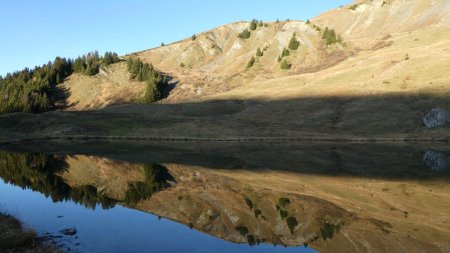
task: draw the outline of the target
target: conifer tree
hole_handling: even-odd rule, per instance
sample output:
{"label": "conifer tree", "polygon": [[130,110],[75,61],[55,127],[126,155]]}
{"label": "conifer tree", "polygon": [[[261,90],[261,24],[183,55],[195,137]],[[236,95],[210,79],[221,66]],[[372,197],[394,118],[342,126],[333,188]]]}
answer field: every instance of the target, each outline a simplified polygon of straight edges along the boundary
{"label": "conifer tree", "polygon": [[256,54],[257,57],[262,57],[263,56],[263,52],[259,49],[261,48],[258,48]]}
{"label": "conifer tree", "polygon": [[84,58],[80,57],[77,57],[74,62],[73,65],[73,71],[77,73],[84,73],[85,71],[85,63]]}
{"label": "conifer tree", "polygon": [[285,48],[283,48],[282,55],[280,56],[285,57],[290,55],[290,54],[289,50]]}
{"label": "conifer tree", "polygon": [[292,65],[290,64],[285,60],[284,59],[281,63],[280,68],[284,70],[289,69],[290,69]]}
{"label": "conifer tree", "polygon": [[131,78],[139,81],[143,81],[147,83],[146,91],[144,95],[144,101],[147,103],[153,103],[160,99],[162,95],[161,91],[166,84],[166,80],[162,77],[158,71],[154,69],[153,65],[147,63],[143,63],[139,58],[134,59],[130,57],[127,61],[128,70],[131,74]]}
{"label": "conifer tree", "polygon": [[254,65],[256,60],[255,57],[252,56],[252,57],[248,63],[247,65],[247,69],[248,68],[254,67],[252,66]]}
{"label": "conifer tree", "polygon": [[333,28],[331,30],[327,27],[326,27],[323,32],[322,37],[325,41],[326,45],[330,45],[333,44],[338,43],[340,39],[337,37],[336,33]]}
{"label": "conifer tree", "polygon": [[254,30],[253,31],[257,29],[258,23],[259,22],[255,19],[253,19],[250,24],[250,30]]}
{"label": "conifer tree", "polygon": [[247,29],[245,29],[242,33],[238,34],[238,38],[242,39],[246,39],[250,38],[251,34],[251,32]]}
{"label": "conifer tree", "polygon": [[297,50],[300,45],[300,43],[297,39],[296,37],[296,33],[294,33],[293,36],[292,36],[288,46],[290,50]]}

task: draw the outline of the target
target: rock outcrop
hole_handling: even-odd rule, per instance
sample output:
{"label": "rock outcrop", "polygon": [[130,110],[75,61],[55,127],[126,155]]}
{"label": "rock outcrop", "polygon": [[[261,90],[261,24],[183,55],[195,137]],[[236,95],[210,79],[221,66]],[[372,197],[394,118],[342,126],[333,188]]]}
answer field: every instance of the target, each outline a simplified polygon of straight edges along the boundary
{"label": "rock outcrop", "polygon": [[432,109],[424,116],[423,121],[424,125],[428,128],[434,128],[441,127],[446,125],[448,120],[449,120],[448,116],[448,112],[444,109],[437,107]]}

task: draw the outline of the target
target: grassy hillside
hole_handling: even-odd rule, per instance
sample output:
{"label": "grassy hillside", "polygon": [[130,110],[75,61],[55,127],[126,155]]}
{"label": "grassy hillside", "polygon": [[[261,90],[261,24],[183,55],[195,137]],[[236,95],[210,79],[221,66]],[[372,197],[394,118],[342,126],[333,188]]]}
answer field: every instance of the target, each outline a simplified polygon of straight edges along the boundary
{"label": "grassy hillside", "polygon": [[99,74],[92,76],[93,77],[80,74],[73,74],[65,81],[61,87],[61,89],[67,91],[67,99],[65,100],[68,106],[67,110],[89,110],[101,108],[111,105],[135,102],[142,100],[145,92],[145,84],[131,79],[131,76],[126,67],[126,62],[120,62],[101,69]]}
{"label": "grassy hillside", "polygon": [[[422,116],[432,108],[439,107],[450,110],[450,88],[448,80],[450,73],[450,15],[448,2],[443,0],[409,1],[398,0],[384,1],[362,1],[330,11],[306,23],[299,21],[289,21],[265,23],[251,31],[250,22],[238,22],[220,27],[172,44],[136,53],[125,57],[138,57],[173,78],[168,96],[158,104],[113,106],[100,110],[84,112],[54,112],[41,115],[24,114],[1,116],[0,139],[14,139],[26,137],[102,136],[107,138],[121,136],[139,138],[178,139],[237,139],[241,138],[324,139],[448,140],[450,133],[447,127],[431,130],[423,128]],[[69,110],[93,110],[110,105],[133,102],[142,98],[146,85],[130,80],[124,62],[109,66],[94,77],[73,75],[63,84],[68,94]],[[297,50],[289,50],[289,55],[281,58],[293,66],[289,69],[281,70],[279,58],[294,34],[300,45]],[[323,33],[327,26],[337,32],[336,39],[342,38],[342,43],[326,44]],[[251,32],[247,39],[238,37],[246,28]],[[256,57],[253,66],[247,67],[251,57]],[[263,56],[255,56],[259,49]]]}

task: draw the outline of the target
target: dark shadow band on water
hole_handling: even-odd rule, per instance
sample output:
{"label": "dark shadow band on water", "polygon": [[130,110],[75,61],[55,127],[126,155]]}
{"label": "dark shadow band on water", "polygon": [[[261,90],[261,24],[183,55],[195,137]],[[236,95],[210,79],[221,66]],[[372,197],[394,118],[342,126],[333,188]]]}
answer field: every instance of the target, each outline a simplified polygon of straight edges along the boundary
{"label": "dark shadow band on water", "polygon": [[351,143],[339,142],[311,143],[286,142],[258,143],[223,142],[112,142],[89,142],[31,142],[24,144],[14,144],[8,145],[6,150],[17,152],[33,152],[62,155],[90,155],[134,163],[180,164],[217,169],[240,170],[267,170],[336,176],[347,176],[388,179],[441,179],[450,178],[450,144],[437,142],[417,143]]}

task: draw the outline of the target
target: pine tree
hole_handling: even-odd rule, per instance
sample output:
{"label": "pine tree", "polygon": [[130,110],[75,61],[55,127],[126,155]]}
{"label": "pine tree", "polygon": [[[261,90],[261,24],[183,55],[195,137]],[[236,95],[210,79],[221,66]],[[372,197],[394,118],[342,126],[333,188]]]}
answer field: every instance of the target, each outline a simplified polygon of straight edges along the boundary
{"label": "pine tree", "polygon": [[257,57],[262,57],[263,56],[263,52],[259,49],[261,48],[258,48],[256,54]]}
{"label": "pine tree", "polygon": [[334,29],[331,29],[331,30],[327,27],[326,27],[323,32],[322,37],[325,41],[326,45],[330,45],[333,44],[338,43],[341,39],[338,38]]}
{"label": "pine tree", "polygon": [[158,89],[157,80],[153,78],[147,81],[147,86],[146,91],[144,97],[145,102],[150,104],[155,102],[159,99],[161,94],[159,90]]}
{"label": "pine tree", "polygon": [[310,24],[311,23],[309,19],[306,21],[306,24]]}
{"label": "pine tree", "polygon": [[285,57],[290,55],[290,53],[288,49],[284,48],[283,49],[281,56],[281,57]]}
{"label": "pine tree", "polygon": [[286,69],[290,69],[292,65],[290,64],[285,60],[284,59],[281,63],[280,68],[284,70]]}
{"label": "pine tree", "polygon": [[114,63],[114,59],[113,58],[112,53],[108,52],[105,52],[103,59],[103,61],[102,61],[105,65],[109,65],[113,63]]}
{"label": "pine tree", "polygon": [[288,46],[290,50],[297,50],[300,45],[300,42],[297,40],[296,35],[295,33],[294,33],[290,41]]}
{"label": "pine tree", "polygon": [[251,32],[247,29],[245,29],[242,33],[238,34],[238,38],[242,39],[246,39],[250,38],[251,34]]}
{"label": "pine tree", "polygon": [[254,67],[252,66],[254,65],[256,60],[255,57],[252,56],[252,57],[248,63],[247,65],[247,69],[248,68]]}
{"label": "pine tree", "polygon": [[258,26],[261,27],[265,26],[264,25],[263,21],[262,20],[260,21],[259,22]]}
{"label": "pine tree", "polygon": [[250,30],[254,30],[253,31],[257,29],[258,23],[259,22],[255,19],[253,19],[250,24]]}
{"label": "pine tree", "polygon": [[147,63],[143,63],[139,58],[134,59],[130,57],[127,61],[128,70],[131,74],[131,78],[140,81],[145,81],[147,85],[145,94],[144,95],[144,103],[153,103],[160,99],[162,95],[161,91],[167,83],[165,79],[161,77],[160,73],[153,67],[153,65]]}

